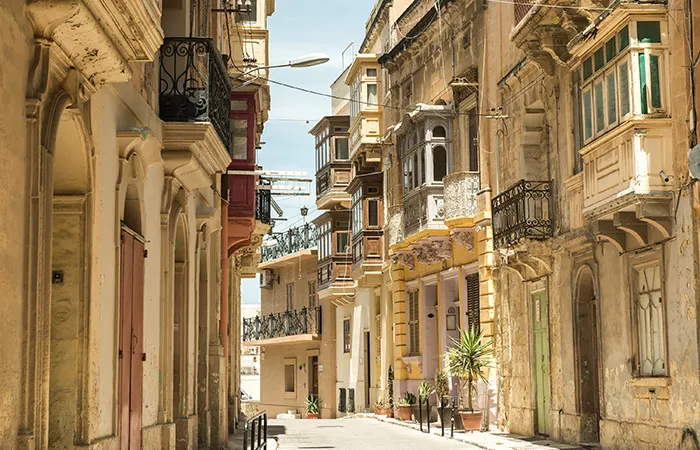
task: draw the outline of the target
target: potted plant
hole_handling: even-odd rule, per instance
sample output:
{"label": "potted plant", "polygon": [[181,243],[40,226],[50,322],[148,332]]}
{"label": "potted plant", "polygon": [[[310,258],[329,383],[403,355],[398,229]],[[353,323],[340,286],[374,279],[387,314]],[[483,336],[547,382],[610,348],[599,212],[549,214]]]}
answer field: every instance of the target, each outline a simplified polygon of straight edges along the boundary
{"label": "potted plant", "polygon": [[305,401],[305,405],[307,413],[307,419],[318,419],[319,415],[319,398],[313,395],[309,395]]}
{"label": "potted plant", "polygon": [[[414,417],[417,419],[421,419],[422,422],[426,424],[430,421],[430,411],[425,405],[426,401],[425,399],[430,397],[435,391],[433,386],[424,381],[419,384],[417,391],[419,402],[418,408],[414,408]],[[419,409],[423,411],[419,412]]]}
{"label": "potted plant", "polygon": [[410,421],[412,418],[413,409],[413,405],[416,403],[416,399],[415,395],[407,391],[402,398],[397,401],[398,408],[397,409],[397,418],[403,421]]}
{"label": "potted plant", "polygon": [[[447,370],[452,375],[458,377],[459,394],[459,414],[465,430],[479,430],[481,422],[481,411],[474,409],[474,395],[476,391],[476,384],[478,380],[486,380],[485,371],[490,365],[491,341],[484,342],[482,333],[473,329],[467,330],[461,330],[459,339],[453,339],[453,347],[449,349],[445,356]],[[463,406],[463,391],[467,389],[467,404]]]}
{"label": "potted plant", "polygon": [[[441,427],[444,423],[446,427],[450,423],[452,414],[451,399],[449,396],[449,384],[447,371],[443,369],[437,369],[435,376],[435,392],[437,396],[438,419]],[[444,407],[440,407],[444,405]]]}
{"label": "potted plant", "polygon": [[390,407],[389,403],[385,401],[380,397],[375,404],[374,411],[375,415],[385,415],[390,418],[393,417],[393,412]]}

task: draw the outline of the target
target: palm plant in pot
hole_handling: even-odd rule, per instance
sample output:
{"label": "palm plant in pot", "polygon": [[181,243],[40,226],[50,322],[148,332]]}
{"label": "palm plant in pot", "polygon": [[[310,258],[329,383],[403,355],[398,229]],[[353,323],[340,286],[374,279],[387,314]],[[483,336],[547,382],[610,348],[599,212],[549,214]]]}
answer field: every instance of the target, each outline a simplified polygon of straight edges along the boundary
{"label": "palm plant in pot", "polygon": [[318,419],[319,415],[319,400],[318,396],[313,395],[309,395],[305,401],[305,406],[307,413],[307,419]]}
{"label": "palm plant in pot", "polygon": [[[421,418],[423,423],[428,423],[430,419],[430,410],[426,406],[426,398],[429,398],[435,391],[432,385],[424,381],[419,384],[417,391],[419,403],[418,407],[414,409],[414,418]],[[419,413],[418,409],[423,410]]]}
{"label": "palm plant in pot", "polygon": [[374,411],[375,415],[385,415],[389,418],[393,418],[393,412],[389,403],[385,401],[380,397],[375,404]]}
{"label": "palm plant in pot", "polygon": [[[459,414],[465,430],[479,430],[481,422],[481,410],[474,410],[474,397],[476,393],[477,380],[487,380],[484,371],[490,367],[491,341],[484,341],[483,333],[472,328],[468,330],[460,330],[460,339],[453,339],[453,345],[445,355],[447,370],[450,374],[458,378],[459,392]],[[467,405],[463,404],[463,393],[466,388]]]}
{"label": "palm plant in pot", "polygon": [[413,409],[413,405],[416,403],[416,399],[415,395],[407,391],[397,402],[397,418],[403,421],[410,421],[412,418]]}
{"label": "palm plant in pot", "polygon": [[451,401],[451,397],[449,397],[449,384],[447,371],[443,369],[437,369],[435,376],[435,390],[437,397],[437,404],[439,415],[439,420],[441,427],[443,423],[447,426],[450,422],[452,413]]}

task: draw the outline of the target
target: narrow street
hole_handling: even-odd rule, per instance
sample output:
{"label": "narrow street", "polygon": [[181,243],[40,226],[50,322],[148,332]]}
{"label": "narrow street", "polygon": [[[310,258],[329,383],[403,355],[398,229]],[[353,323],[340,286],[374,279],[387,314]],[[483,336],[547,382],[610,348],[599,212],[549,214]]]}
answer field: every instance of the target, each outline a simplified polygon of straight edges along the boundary
{"label": "narrow street", "polygon": [[370,449],[392,449],[411,450],[442,449],[459,450],[476,449],[477,447],[422,433],[412,429],[384,424],[373,419],[359,419],[325,420],[280,420],[274,419],[269,422],[269,435],[278,439],[278,450],[315,449],[359,450]]}

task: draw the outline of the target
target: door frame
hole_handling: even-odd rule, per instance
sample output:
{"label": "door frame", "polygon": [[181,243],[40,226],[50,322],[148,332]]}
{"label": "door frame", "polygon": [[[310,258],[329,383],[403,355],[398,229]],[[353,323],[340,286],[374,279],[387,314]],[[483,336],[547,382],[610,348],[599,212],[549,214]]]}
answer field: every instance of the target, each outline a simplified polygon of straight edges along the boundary
{"label": "door frame", "polygon": [[531,341],[531,375],[533,383],[533,391],[531,395],[534,413],[533,422],[534,434],[548,436],[550,428],[548,409],[544,411],[544,421],[546,430],[540,430],[538,416],[540,412],[538,408],[538,394],[536,374],[536,342],[534,326],[535,322],[535,311],[533,299],[534,295],[543,293],[546,306],[546,317],[541,318],[546,327],[546,339],[547,359],[548,375],[545,381],[545,397],[551,407],[551,351],[550,328],[549,286],[547,278],[543,278],[529,283],[527,290],[527,300]]}

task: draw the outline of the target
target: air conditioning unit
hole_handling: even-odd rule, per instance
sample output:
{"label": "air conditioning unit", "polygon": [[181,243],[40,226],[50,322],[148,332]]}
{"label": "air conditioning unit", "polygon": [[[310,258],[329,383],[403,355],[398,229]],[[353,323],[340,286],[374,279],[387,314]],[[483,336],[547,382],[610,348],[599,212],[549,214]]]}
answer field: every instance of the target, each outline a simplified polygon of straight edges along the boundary
{"label": "air conditioning unit", "polygon": [[263,269],[260,273],[260,287],[266,289],[272,289],[274,280],[274,274],[273,270],[269,269]]}

